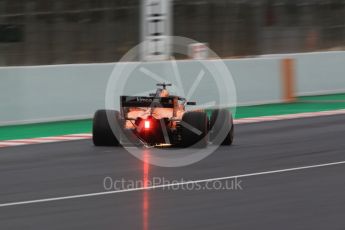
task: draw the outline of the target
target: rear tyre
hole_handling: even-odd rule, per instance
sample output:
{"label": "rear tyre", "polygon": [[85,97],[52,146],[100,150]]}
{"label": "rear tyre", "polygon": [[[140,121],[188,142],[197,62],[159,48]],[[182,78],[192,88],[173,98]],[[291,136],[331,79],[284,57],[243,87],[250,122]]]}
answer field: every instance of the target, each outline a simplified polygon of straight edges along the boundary
{"label": "rear tyre", "polygon": [[[234,130],[233,119],[231,113],[228,109],[216,109],[212,111],[212,112],[210,120],[210,129],[211,131],[210,138],[213,143],[213,144],[220,145],[232,145],[234,137]],[[221,134],[221,132],[226,132],[226,136],[223,138],[224,134]]]}
{"label": "rear tyre", "polygon": [[181,134],[183,147],[187,147],[191,146],[199,148],[203,148],[207,146],[208,142],[208,118],[206,113],[204,112],[187,112],[183,114],[181,126],[182,126]]}
{"label": "rear tyre", "polygon": [[93,120],[93,131],[92,129],[93,137],[93,142],[95,146],[119,146],[120,143],[114,134],[112,129],[110,123],[115,126],[119,125],[120,123],[120,115],[118,111],[112,110],[98,110],[95,114]]}

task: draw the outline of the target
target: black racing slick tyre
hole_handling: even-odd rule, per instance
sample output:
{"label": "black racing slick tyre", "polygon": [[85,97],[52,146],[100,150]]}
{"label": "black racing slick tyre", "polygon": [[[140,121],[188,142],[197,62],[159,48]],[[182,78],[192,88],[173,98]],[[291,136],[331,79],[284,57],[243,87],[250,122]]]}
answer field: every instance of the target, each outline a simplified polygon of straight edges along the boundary
{"label": "black racing slick tyre", "polygon": [[110,124],[111,122],[113,127],[120,124],[119,119],[120,121],[120,115],[118,111],[112,110],[98,110],[95,114],[93,120],[93,131],[92,129],[93,137],[93,142],[95,146],[117,146],[120,144],[118,140],[114,134]]}
{"label": "black racing slick tyre", "polygon": [[[215,109],[214,111],[213,109],[210,119],[210,139],[213,144],[220,145],[232,145],[234,138],[234,130],[233,119],[231,113],[228,109]],[[221,133],[223,132],[227,132],[225,134]]]}
{"label": "black racing slick tyre", "polygon": [[187,112],[183,115],[181,125],[182,128],[181,133],[182,143],[183,147],[187,147],[191,146],[199,148],[203,148],[207,146],[208,142],[208,118],[206,113],[204,112],[199,112],[194,111],[190,112]]}

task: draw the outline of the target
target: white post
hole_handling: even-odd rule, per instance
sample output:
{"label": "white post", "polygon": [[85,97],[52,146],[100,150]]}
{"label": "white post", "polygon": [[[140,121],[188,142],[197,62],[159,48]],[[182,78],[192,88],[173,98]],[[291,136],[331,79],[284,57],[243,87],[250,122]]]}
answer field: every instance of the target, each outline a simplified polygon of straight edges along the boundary
{"label": "white post", "polygon": [[142,0],[141,9],[141,39],[144,45],[141,46],[141,60],[145,61],[149,61],[166,60],[170,58],[171,47],[170,47],[171,23],[172,20],[171,15],[171,4],[170,0]]}

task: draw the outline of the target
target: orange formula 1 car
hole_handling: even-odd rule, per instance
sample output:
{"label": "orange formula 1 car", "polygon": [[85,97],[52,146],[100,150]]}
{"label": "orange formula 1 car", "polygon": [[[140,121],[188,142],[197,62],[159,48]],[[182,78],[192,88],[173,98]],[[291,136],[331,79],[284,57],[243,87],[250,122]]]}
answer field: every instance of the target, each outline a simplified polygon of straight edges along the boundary
{"label": "orange formula 1 car", "polygon": [[[206,147],[210,141],[216,144],[231,145],[233,141],[234,129],[232,116],[230,111],[226,109],[217,109],[213,110],[209,118],[206,112],[202,110],[186,111],[185,105],[195,105],[195,102],[189,102],[184,98],[174,95],[170,95],[166,87],[172,84],[161,83],[156,85],[163,88],[158,88],[155,93],[148,96],[120,96],[120,111],[110,110],[98,110],[95,114],[93,120],[93,143],[98,146],[120,145],[126,143],[140,143],[148,146],[167,145],[182,147],[194,146],[197,147]],[[222,138],[217,141],[217,136]],[[220,135],[221,132],[226,135]]]}

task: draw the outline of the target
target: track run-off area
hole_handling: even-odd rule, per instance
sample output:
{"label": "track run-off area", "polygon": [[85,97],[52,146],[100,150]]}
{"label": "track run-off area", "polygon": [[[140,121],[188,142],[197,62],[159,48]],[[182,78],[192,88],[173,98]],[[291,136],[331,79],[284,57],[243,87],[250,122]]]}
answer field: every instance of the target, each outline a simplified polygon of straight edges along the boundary
{"label": "track run-off area", "polygon": [[[176,168],[166,168],[149,165],[137,159],[120,147],[94,147],[90,139],[74,141],[19,146],[0,149],[0,229],[189,229],[193,228],[204,229],[342,229],[345,224],[343,216],[345,212],[345,181],[343,176],[345,172],[344,140],[345,134],[345,115],[341,114],[313,116],[279,120],[262,120],[261,122],[237,124],[234,146],[221,146],[213,154],[199,162],[188,166]],[[145,183],[135,188],[124,188],[112,189],[104,184],[105,178],[112,183],[118,181],[152,181],[158,178],[165,181],[165,185],[153,185]],[[150,156],[156,149],[143,149]]]}

